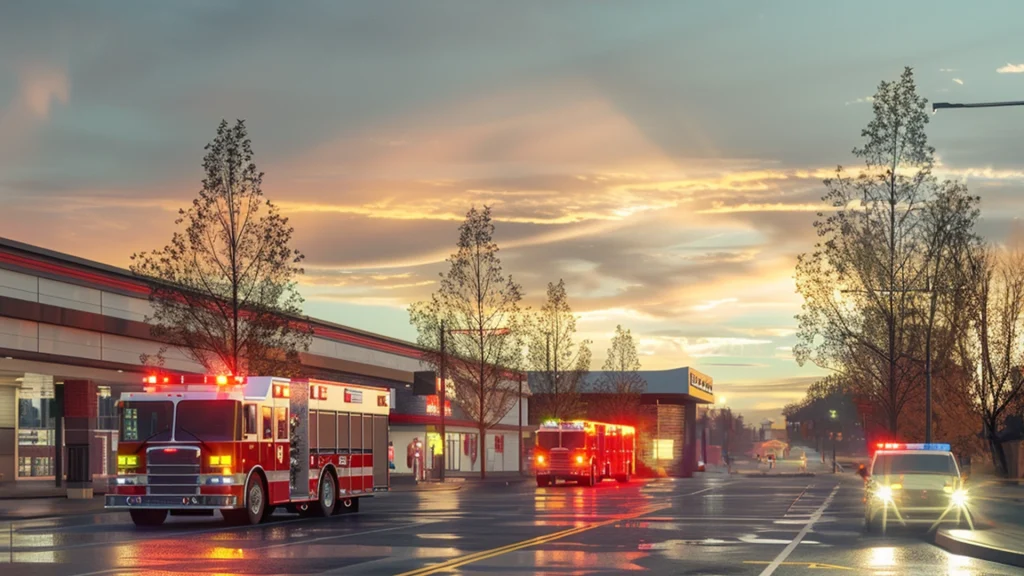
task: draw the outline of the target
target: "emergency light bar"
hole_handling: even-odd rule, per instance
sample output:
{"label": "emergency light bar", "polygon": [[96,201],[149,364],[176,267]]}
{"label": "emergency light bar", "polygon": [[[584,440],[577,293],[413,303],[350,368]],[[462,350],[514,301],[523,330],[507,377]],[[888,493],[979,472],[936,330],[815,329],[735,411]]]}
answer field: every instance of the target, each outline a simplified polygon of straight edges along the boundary
{"label": "emergency light bar", "polygon": [[876,448],[882,450],[913,450],[936,451],[950,452],[951,448],[950,444],[940,443],[877,443]]}
{"label": "emergency light bar", "polygon": [[155,385],[159,383],[168,385],[170,384],[193,385],[210,385],[225,386],[229,384],[242,384],[246,378],[238,376],[217,375],[215,376],[207,375],[184,375],[171,377],[165,376],[159,377],[155,375],[149,375],[142,380],[144,384]]}

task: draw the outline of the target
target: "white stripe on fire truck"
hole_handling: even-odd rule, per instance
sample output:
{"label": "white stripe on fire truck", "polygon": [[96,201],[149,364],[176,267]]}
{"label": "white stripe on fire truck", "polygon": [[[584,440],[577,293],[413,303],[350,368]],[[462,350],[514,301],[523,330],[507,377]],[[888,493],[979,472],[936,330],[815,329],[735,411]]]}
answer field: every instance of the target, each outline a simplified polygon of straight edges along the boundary
{"label": "white stripe on fire truck", "polygon": [[[340,468],[336,467],[336,471],[339,478],[357,477],[364,476],[372,476],[373,472],[373,467],[362,467]],[[322,470],[310,470],[309,475],[310,480],[318,479]]]}

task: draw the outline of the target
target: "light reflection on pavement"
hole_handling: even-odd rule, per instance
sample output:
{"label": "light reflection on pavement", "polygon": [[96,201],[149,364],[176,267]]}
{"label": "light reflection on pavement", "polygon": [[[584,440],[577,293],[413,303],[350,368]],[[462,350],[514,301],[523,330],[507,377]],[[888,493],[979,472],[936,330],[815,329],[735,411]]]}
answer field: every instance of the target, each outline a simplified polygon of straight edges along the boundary
{"label": "light reflection on pavement", "polygon": [[[363,502],[361,514],[323,519],[301,519],[278,513],[269,524],[253,527],[229,527],[212,518],[173,517],[159,529],[137,530],[125,514],[107,513],[14,523],[13,535],[0,523],[0,573],[13,575],[192,574],[430,574],[439,563],[460,564],[452,569],[462,574],[617,574],[643,570],[656,574],[762,574],[776,561],[775,574],[820,574],[831,572],[866,574],[1017,574],[1016,569],[955,556],[929,544],[924,533],[902,530],[883,536],[864,534],[859,484],[829,475],[810,478],[743,478],[709,475],[691,479],[638,482],[624,486],[609,481],[591,489],[573,486],[536,487],[532,484],[467,485],[461,490],[390,494]],[[819,517],[797,547],[779,561],[781,555],[819,508]],[[6,541],[13,537],[13,565],[3,566],[12,556]]]}

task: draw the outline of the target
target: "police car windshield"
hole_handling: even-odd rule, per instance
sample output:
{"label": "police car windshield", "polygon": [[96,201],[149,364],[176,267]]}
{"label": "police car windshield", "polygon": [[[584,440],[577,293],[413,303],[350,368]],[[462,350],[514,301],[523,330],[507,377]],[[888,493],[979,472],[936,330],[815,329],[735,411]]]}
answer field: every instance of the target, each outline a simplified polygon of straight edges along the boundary
{"label": "police car windshield", "polygon": [[938,452],[930,454],[910,453],[877,454],[871,475],[927,474],[957,475],[955,461],[949,453]]}

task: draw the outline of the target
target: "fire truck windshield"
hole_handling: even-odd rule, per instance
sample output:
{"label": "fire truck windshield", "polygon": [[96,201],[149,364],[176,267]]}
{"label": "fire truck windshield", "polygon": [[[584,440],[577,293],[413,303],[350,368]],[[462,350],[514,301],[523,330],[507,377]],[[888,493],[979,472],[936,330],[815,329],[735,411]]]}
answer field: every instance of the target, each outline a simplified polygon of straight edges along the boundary
{"label": "fire truck windshield", "polygon": [[241,424],[240,403],[232,400],[182,400],[178,404],[175,422],[175,439],[179,441],[199,440],[208,442],[215,441],[233,441],[241,438]]}
{"label": "fire truck windshield", "polygon": [[585,448],[585,432],[581,431],[560,431],[555,430],[551,431],[540,430],[537,435],[537,446],[542,449],[549,450],[553,448],[561,447],[571,449],[580,449]]}
{"label": "fire truck windshield", "polygon": [[122,442],[137,442],[145,440],[166,441],[171,439],[171,428],[173,417],[173,403],[169,401],[126,401],[123,405],[123,414],[120,433]]}
{"label": "fire truck windshield", "polygon": [[581,431],[563,431],[561,435],[561,446],[570,450],[582,449],[586,447],[586,441],[585,432]]}

